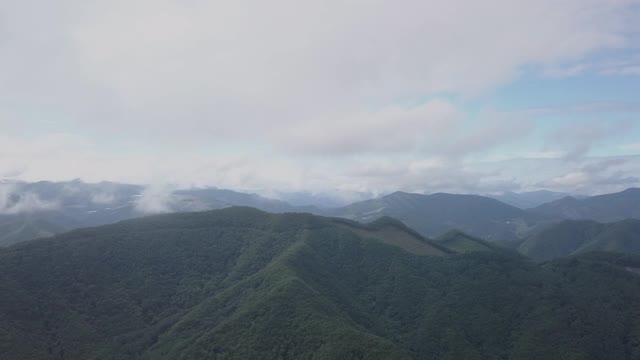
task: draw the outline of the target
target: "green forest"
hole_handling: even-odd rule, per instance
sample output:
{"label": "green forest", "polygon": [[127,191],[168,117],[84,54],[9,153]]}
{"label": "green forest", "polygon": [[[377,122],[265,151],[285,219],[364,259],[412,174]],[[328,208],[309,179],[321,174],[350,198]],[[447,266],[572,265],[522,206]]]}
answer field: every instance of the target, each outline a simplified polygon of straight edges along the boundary
{"label": "green forest", "polygon": [[475,359],[637,359],[640,355],[640,257],[596,251],[540,263],[517,253],[456,232],[431,241],[393,219],[383,218],[367,226],[347,220],[303,214],[271,214],[249,208],[237,207],[208,212],[162,215],[74,231],[49,239],[36,240],[0,249],[0,359]]}

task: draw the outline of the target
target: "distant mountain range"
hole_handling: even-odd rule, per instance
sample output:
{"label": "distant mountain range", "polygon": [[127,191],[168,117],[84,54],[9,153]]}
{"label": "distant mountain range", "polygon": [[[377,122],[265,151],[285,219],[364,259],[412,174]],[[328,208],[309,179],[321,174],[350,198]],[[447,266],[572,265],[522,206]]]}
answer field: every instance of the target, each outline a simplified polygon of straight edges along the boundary
{"label": "distant mountain range", "polygon": [[566,197],[531,209],[532,213],[540,214],[546,216],[563,219],[584,219],[602,222],[610,222],[623,220],[629,218],[640,219],[640,189],[636,188],[631,188],[621,192],[596,196],[580,199],[572,197]]}
{"label": "distant mountain range", "polygon": [[548,220],[540,215],[531,213],[491,198],[474,195],[464,195],[440,193],[428,195],[401,192],[397,192],[379,198],[360,202],[341,208],[333,210],[330,215],[343,217],[363,222],[371,221],[381,216],[389,216],[399,219],[425,236],[438,236],[446,232],[457,229],[480,237],[486,240],[514,240],[519,238],[539,224]]}
{"label": "distant mountain range", "polygon": [[640,220],[634,219],[629,219],[612,223],[600,223],[588,220],[566,220],[551,226],[527,238],[516,249],[521,253],[536,260],[546,260],[594,251],[607,251],[631,254],[640,254]]}
{"label": "distant mountain range", "polygon": [[[398,192],[382,197],[353,204],[336,210],[329,214],[366,222],[384,215],[399,219],[425,236],[438,236],[448,231],[459,230],[489,241],[510,241],[527,238],[531,234],[551,224],[567,219],[579,219],[603,222],[619,221],[626,219],[640,219],[640,189],[631,188],[617,193],[582,198],[566,197],[529,209],[524,210],[490,198],[476,195],[442,194],[427,195]],[[524,197],[543,194],[550,197],[558,197],[560,193],[537,192],[525,194]]]}
{"label": "distant mountain range", "polygon": [[[27,183],[21,182],[0,182],[0,247],[23,241],[59,233],[78,228],[107,224],[160,212],[187,212],[220,209],[232,206],[247,206],[274,213],[295,212],[306,212],[325,216],[342,217],[362,222],[369,222],[386,215],[398,219],[424,236],[437,237],[453,230],[459,230],[487,241],[510,241],[521,240],[550,224],[566,219],[588,219],[604,222],[640,217],[640,189],[629,189],[623,192],[580,199],[567,197],[529,209],[522,209],[486,196],[437,193],[430,195],[398,192],[336,208],[328,208],[314,205],[296,206],[282,200],[271,199],[259,195],[214,188],[194,189],[170,189],[104,182],[95,184],[73,181],[60,183],[50,182]],[[560,193],[542,191],[520,194],[504,194],[512,203],[518,199],[520,206],[547,198],[559,197]],[[351,194],[357,198],[367,194]],[[291,197],[306,196],[294,193]]]}
{"label": "distant mountain range", "polygon": [[39,182],[35,183],[15,182],[0,182],[0,246],[5,246],[22,241],[67,231],[73,229],[107,224],[160,212],[182,212],[212,210],[233,206],[248,206],[271,212],[310,211],[315,209],[306,207],[294,207],[283,201],[265,198],[258,195],[212,188],[203,189],[175,190],[148,188],[143,186],[105,182],[92,184],[76,180],[68,182]]}
{"label": "distant mountain range", "polygon": [[497,195],[487,195],[487,196],[521,209],[528,209],[536,207],[546,203],[561,199],[569,196],[569,194],[544,190],[538,190],[540,191],[524,192],[520,193],[512,192],[507,192]]}

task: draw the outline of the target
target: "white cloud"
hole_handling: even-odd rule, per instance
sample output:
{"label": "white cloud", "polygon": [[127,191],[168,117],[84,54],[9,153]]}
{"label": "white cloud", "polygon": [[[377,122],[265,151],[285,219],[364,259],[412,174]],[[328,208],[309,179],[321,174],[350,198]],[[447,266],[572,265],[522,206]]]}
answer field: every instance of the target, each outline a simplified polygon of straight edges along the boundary
{"label": "white cloud", "polygon": [[163,135],[189,135],[215,138],[262,136],[269,128],[311,123],[313,128],[329,116],[357,122],[371,103],[386,110],[402,99],[414,100],[441,93],[468,94],[480,93],[515,78],[522,66],[575,60],[597,49],[624,46],[628,29],[627,8],[635,0],[491,1],[330,1],[300,2],[291,0],[218,2],[129,0],[107,1],[65,1],[56,5],[27,1],[4,2],[0,10],[8,18],[0,62],[2,84],[0,95],[13,99],[13,103],[49,111],[81,127],[118,132],[124,127],[135,133]]}
{"label": "white cloud", "polygon": [[[32,180],[82,178],[89,181],[109,180],[142,183],[171,183],[220,186],[241,189],[332,189],[378,191],[388,189],[444,186],[453,175],[464,178],[450,188],[467,189],[513,183],[511,176],[455,168],[470,156],[480,157],[489,149],[524,138],[531,132],[530,118],[515,118],[489,111],[477,118],[465,118],[464,103],[517,78],[525,67],[581,66],[586,56],[603,49],[628,47],[632,31],[638,27],[629,9],[637,0],[589,0],[387,1],[271,1],[83,0],[56,1],[10,0],[0,4],[0,176]],[[374,173],[407,174],[408,180],[373,177]],[[578,144],[574,151],[580,157],[589,152],[590,144]],[[149,207],[161,209],[164,203],[151,201]],[[487,176],[486,183],[472,177]]]}
{"label": "white cloud", "polygon": [[100,205],[112,204],[114,203],[116,199],[115,195],[111,193],[99,192],[97,193],[92,193],[91,196],[91,201],[95,204],[102,204]]}
{"label": "white cloud", "polygon": [[587,184],[590,180],[589,175],[583,172],[573,172],[565,175],[559,176],[554,178],[550,180],[550,185],[563,188],[568,188],[573,189],[578,188]]}
{"label": "white cloud", "polygon": [[294,125],[291,129],[278,129],[274,137],[282,139],[278,142],[289,151],[316,154],[342,154],[372,152],[384,153],[395,152],[411,152],[441,142],[441,138],[447,138],[460,120],[460,115],[453,105],[446,101],[440,100],[434,100],[421,105],[410,108],[404,108],[397,106],[389,107],[376,111],[371,111],[335,116],[316,121]]}
{"label": "white cloud", "polygon": [[625,144],[620,146],[621,149],[631,151],[640,151],[640,143],[632,143],[630,144]]}
{"label": "white cloud", "polygon": [[16,185],[14,183],[4,182],[0,184],[0,215],[28,213],[47,210],[53,210],[57,208],[58,204],[54,202],[42,200],[36,193],[17,191]]}
{"label": "white cloud", "polygon": [[169,187],[160,185],[150,185],[145,188],[137,199],[135,205],[135,210],[145,214],[154,214],[171,212],[171,196],[172,192]]}
{"label": "white cloud", "polygon": [[553,142],[563,148],[565,152],[564,159],[568,161],[577,161],[581,160],[588,155],[592,148],[603,141],[613,137],[619,136],[633,129],[635,125],[632,121],[615,121],[611,122],[593,121],[584,121],[565,127],[556,130],[552,136]]}

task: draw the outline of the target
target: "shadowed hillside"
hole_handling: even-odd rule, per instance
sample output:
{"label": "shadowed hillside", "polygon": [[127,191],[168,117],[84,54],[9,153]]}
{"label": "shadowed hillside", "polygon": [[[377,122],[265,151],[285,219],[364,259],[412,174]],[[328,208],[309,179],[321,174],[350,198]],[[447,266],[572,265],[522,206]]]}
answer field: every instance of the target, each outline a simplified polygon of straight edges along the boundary
{"label": "shadowed hillside", "polygon": [[480,251],[500,251],[502,248],[483,240],[474,237],[457,230],[453,230],[435,239],[436,242],[442,246],[446,247],[459,253],[475,252]]}
{"label": "shadowed hillside", "polygon": [[640,254],[640,220],[631,219],[618,222],[605,224],[592,221],[581,221],[567,220],[549,227],[525,239],[518,247],[518,251],[536,260],[544,260],[592,251],[607,251],[634,254]]}

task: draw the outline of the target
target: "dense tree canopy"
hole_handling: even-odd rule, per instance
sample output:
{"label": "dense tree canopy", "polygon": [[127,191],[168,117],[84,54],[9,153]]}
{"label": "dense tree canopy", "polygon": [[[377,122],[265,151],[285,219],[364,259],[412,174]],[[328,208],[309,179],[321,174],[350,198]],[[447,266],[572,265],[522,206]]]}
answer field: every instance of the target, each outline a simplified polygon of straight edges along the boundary
{"label": "dense tree canopy", "polygon": [[483,359],[632,359],[640,357],[640,258],[600,253],[537,264],[518,254],[504,251],[455,251],[424,238],[388,217],[368,226],[347,221],[304,214],[274,215],[247,208],[231,208],[212,212],[156,216],[102,227],[78,230],[54,238],[33,241],[0,250],[0,357],[10,359]]}

